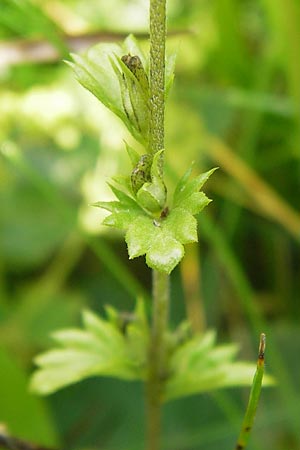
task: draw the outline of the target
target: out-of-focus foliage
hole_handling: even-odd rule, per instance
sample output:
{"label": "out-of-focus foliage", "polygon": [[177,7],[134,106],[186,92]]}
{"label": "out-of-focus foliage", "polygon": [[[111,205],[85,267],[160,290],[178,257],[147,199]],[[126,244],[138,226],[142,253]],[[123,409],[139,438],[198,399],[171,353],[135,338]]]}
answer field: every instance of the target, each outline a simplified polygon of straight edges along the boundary
{"label": "out-of-focus foliage", "polygon": [[[95,376],[120,378],[126,381],[139,380],[145,381],[147,377],[147,355],[149,347],[149,334],[150,330],[143,301],[139,300],[132,316],[126,318],[111,306],[107,307],[107,316],[106,320],[90,311],[84,311],[82,315],[83,329],[72,328],[59,330],[52,334],[56,347],[35,357],[35,362],[38,367],[31,380],[31,391],[42,394],[50,394],[62,388],[91,377]],[[182,322],[174,333],[167,332],[166,340],[168,344],[167,375],[163,397],[165,401],[207,391],[236,386],[249,386],[252,382],[254,367],[252,363],[234,361],[238,348],[233,344],[217,346],[215,342],[215,333],[210,331],[200,335],[191,336],[190,330],[186,322]],[[270,377],[265,376],[264,380],[266,385],[274,382]],[[185,327],[187,331],[178,338]]]}
{"label": "out-of-focus foliage", "polygon": [[[107,178],[130,168],[122,139],[134,146],[124,126],[75,82],[72,72],[62,61],[68,49],[79,52],[70,36],[82,35],[78,41],[85,50],[89,44],[84,38],[89,32],[98,33],[97,41],[117,40],[123,40],[127,34],[147,33],[148,1],[53,0],[1,1],[0,12],[0,329],[1,347],[0,382],[1,386],[0,421],[5,423],[12,434],[50,445],[61,443],[66,448],[141,449],[143,444],[143,408],[140,385],[113,380],[87,380],[44,399],[29,397],[25,381],[29,379],[32,357],[50,345],[49,334],[60,328],[78,326],[81,307],[100,310],[107,301],[119,310],[131,310],[137,292],[147,294],[150,284],[149,273],[142,261],[127,261],[125,245],[119,234],[99,225],[104,217],[100,210],[89,206],[100,199],[111,201],[112,196],[106,184]],[[268,336],[267,369],[278,379],[276,388],[264,391],[249,449],[260,449],[263,441],[265,450],[298,449],[300,445],[299,416],[299,392],[300,364],[296,356],[299,352],[299,252],[300,220],[299,216],[300,94],[299,36],[300,8],[298,2],[221,0],[215,1],[168,1],[168,49],[177,51],[176,75],[166,110],[168,191],[172,194],[177,180],[193,161],[196,175],[214,166],[220,167],[205,190],[214,201],[199,219],[200,244],[188,248],[180,270],[173,271],[172,322],[174,327],[184,315],[185,304],[193,324],[217,328],[221,341],[239,341],[243,359],[255,359],[256,341],[261,330]],[[170,403],[165,409],[166,423],[164,449],[233,449],[245,406],[245,396],[231,389],[211,395],[200,395]],[[56,47],[54,53],[44,46],[40,53],[33,52],[32,39],[37,43],[47,42]]]}

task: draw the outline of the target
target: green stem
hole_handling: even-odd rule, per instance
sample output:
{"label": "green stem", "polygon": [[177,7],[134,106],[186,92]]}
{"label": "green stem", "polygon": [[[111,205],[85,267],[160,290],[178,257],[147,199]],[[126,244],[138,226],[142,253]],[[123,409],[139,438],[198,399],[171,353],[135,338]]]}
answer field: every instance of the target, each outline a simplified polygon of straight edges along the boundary
{"label": "green stem", "polygon": [[167,329],[169,313],[169,275],[153,270],[153,316],[149,354],[149,375],[147,389],[147,394],[148,444],[148,450],[158,450],[160,447],[161,423],[161,411],[162,397],[164,385],[164,381],[166,377],[166,345],[165,334]]}
{"label": "green stem", "polygon": [[150,134],[149,138],[150,146],[150,151],[154,153],[164,148],[164,119],[165,97],[165,51],[166,29],[166,0],[150,0],[150,75],[149,79],[150,95]]}
{"label": "green stem", "polygon": [[235,450],[243,450],[246,448],[253,425],[256,412],[260,396],[263,376],[264,372],[264,364],[265,342],[265,335],[263,332],[260,337],[259,354],[258,353],[257,368],[254,377],[249,399],[240,434],[236,445]]}
{"label": "green stem", "polygon": [[[166,368],[166,342],[165,337],[168,324],[169,308],[169,275],[153,270],[153,310],[151,335],[148,359],[148,373],[146,401],[147,403],[147,450],[159,450],[161,437],[161,410],[162,398]],[[165,97],[165,51],[166,29],[166,0],[150,0],[150,72],[149,76],[150,98],[150,131],[149,136],[150,150],[153,154],[164,148],[164,119]]]}

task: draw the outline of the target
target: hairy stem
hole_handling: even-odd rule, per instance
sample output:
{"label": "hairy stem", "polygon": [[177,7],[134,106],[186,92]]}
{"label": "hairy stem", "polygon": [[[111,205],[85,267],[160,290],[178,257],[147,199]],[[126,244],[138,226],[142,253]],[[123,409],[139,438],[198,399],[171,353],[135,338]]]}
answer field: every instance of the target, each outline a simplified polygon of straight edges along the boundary
{"label": "hairy stem", "polygon": [[150,0],[150,77],[149,81],[150,87],[150,144],[150,151],[154,153],[164,148],[164,119],[165,97],[165,51],[166,29],[166,0]]}
{"label": "hairy stem", "polygon": [[[147,383],[147,450],[159,450],[160,446],[161,426],[161,409],[162,397],[166,368],[166,346],[165,337],[168,323],[169,301],[169,275],[153,270],[153,308],[151,338],[149,351],[148,362],[149,373]],[[150,146],[150,150],[153,154],[164,148],[164,119],[165,97],[165,51],[166,29],[166,0],[150,0],[150,75],[149,79],[150,95],[150,134],[149,138]]]}
{"label": "hairy stem", "polygon": [[149,351],[149,374],[147,390],[148,440],[148,450],[158,450],[160,447],[161,423],[161,407],[164,382],[166,375],[166,350],[165,333],[167,329],[169,313],[169,275],[153,270],[153,317],[150,348]]}

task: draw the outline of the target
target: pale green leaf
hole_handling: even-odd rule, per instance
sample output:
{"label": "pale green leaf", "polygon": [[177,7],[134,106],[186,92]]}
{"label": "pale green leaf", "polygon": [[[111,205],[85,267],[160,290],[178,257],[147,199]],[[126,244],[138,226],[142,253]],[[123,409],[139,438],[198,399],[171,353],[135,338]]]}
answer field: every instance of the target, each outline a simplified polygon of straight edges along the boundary
{"label": "pale green leaf", "polygon": [[[255,364],[246,362],[233,362],[237,352],[237,346],[233,344],[215,346],[215,332],[209,332],[201,336],[195,336],[176,349],[170,358],[170,367],[171,375],[166,384],[165,400],[168,400],[226,387],[251,385],[254,373],[256,368]],[[265,381],[267,386],[272,383],[272,379],[268,376]]]}
{"label": "pale green leaf", "polygon": [[110,178],[115,183],[119,185],[123,190],[129,194],[132,194],[132,192],[130,176],[118,175],[116,175]]}
{"label": "pale green leaf", "polygon": [[184,202],[181,203],[180,207],[182,208],[193,215],[197,214],[203,210],[211,201],[203,192],[195,192],[186,198]]}
{"label": "pale green leaf", "polygon": [[131,162],[133,168],[134,167],[138,164],[138,163],[140,159],[141,155],[133,148],[128,144],[125,141],[126,150]]}
{"label": "pale green leaf", "polygon": [[123,191],[119,189],[112,185],[113,184],[108,183],[111,189],[117,198],[122,204],[123,205],[125,205],[131,208],[136,208],[138,207],[137,203],[131,196],[127,194]]}
{"label": "pale green leaf", "polygon": [[88,310],[84,310],[83,313],[83,323],[85,328],[96,337],[103,343],[106,342],[111,350],[115,348],[117,352],[124,344],[122,334],[110,323],[99,316]]}
{"label": "pale green leaf", "polygon": [[96,202],[91,205],[92,206],[101,208],[111,212],[117,212],[122,211],[123,208],[124,210],[124,206],[122,209],[122,204],[118,201],[108,201],[110,202],[98,201],[100,202]]}
{"label": "pale green leaf", "polygon": [[70,64],[75,73],[77,80],[87,89],[92,93],[107,107],[111,110],[123,120],[127,120],[123,109],[118,80],[111,65],[109,57],[114,54],[121,54],[121,48],[115,44],[101,43],[90,48],[84,55],[80,56],[75,54],[71,54],[74,63]]}
{"label": "pale green leaf", "polygon": [[138,216],[132,223],[129,227],[125,239],[128,247],[128,251],[130,259],[140,256],[146,253],[150,247],[153,239],[155,238],[157,231],[153,223],[152,219],[146,216]]}
{"label": "pale green leaf", "polygon": [[150,183],[148,182],[144,183],[137,193],[136,197],[139,204],[144,208],[153,213],[157,213],[161,211],[165,205],[166,197],[166,190],[164,184],[158,180],[155,182]]}
{"label": "pale green leaf", "polygon": [[164,150],[159,150],[161,151],[156,152],[153,158],[153,162],[151,168],[151,177],[153,182],[155,182],[156,179],[158,179],[162,180],[163,179],[163,175],[164,155]]}
{"label": "pale green leaf", "polygon": [[189,340],[182,345],[178,347],[172,356],[170,362],[170,367],[172,371],[177,373],[184,372],[189,366],[191,362],[196,357],[202,357],[210,351],[214,344],[216,339],[216,335],[215,331],[211,330],[202,335],[197,336]]}
{"label": "pale green leaf", "polygon": [[179,208],[174,208],[169,214],[162,224],[162,227],[172,233],[174,237],[178,241],[183,244],[194,242],[198,241],[197,234],[197,222],[193,215],[189,213],[183,209]]}
{"label": "pale green leaf", "polygon": [[157,228],[158,232],[156,233],[155,240],[151,241],[151,245],[147,252],[146,257],[146,262],[149,267],[156,270],[167,273],[169,274],[176,266],[181,260],[184,255],[184,248],[182,244],[165,232],[158,227]]}
{"label": "pale green leaf", "polygon": [[128,380],[137,379],[142,377],[143,365],[143,360],[139,360],[139,354],[133,352],[128,345],[128,341],[113,321],[105,320],[96,315],[90,311],[84,311],[83,316],[84,330],[73,329],[61,330],[54,333],[53,337],[59,347],[36,357],[35,362],[39,368],[33,375],[31,383],[31,389],[42,394],[46,394],[68,385],[79,381],[85,378],[96,375],[103,376],[112,376]]}
{"label": "pale green leaf", "polygon": [[178,200],[177,200],[183,190],[184,190],[190,176],[191,176],[192,170],[194,164],[193,162],[190,168],[189,168],[179,180],[176,186],[173,196],[173,203],[175,207]]}
{"label": "pale green leaf", "polygon": [[189,199],[190,196],[196,192],[198,192],[206,181],[207,181],[210,176],[216,169],[214,168],[209,171],[198,176],[189,181],[187,178],[188,170],[183,178],[179,182],[174,192],[173,203],[174,207],[180,207],[184,208],[184,202]]}
{"label": "pale green leaf", "polygon": [[127,229],[130,224],[131,223],[133,218],[132,214],[124,211],[124,212],[113,213],[105,218],[102,222],[103,225],[113,227],[118,229],[123,230]]}

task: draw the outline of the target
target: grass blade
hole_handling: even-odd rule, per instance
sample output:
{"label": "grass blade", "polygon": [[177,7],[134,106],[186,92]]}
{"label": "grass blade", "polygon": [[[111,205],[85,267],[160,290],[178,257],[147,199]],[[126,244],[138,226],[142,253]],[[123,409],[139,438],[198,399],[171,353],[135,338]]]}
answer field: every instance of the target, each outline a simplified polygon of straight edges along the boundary
{"label": "grass blade", "polygon": [[243,450],[246,448],[253,425],[256,412],[260,395],[264,370],[264,358],[266,341],[266,337],[264,333],[261,333],[260,338],[258,357],[257,364],[257,368],[255,373],[248,403],[247,408],[242,425],[239,437],[236,445],[235,450]]}

